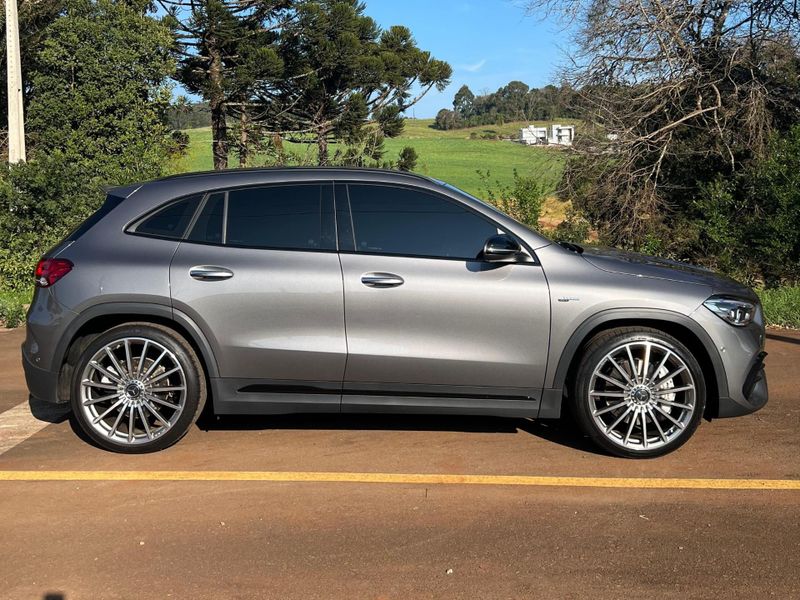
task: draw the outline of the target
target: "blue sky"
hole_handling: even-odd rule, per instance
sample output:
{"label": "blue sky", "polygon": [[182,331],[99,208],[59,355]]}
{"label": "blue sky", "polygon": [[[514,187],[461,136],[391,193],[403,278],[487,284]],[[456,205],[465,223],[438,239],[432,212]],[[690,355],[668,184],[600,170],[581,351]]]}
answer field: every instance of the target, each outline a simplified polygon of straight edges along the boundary
{"label": "blue sky", "polygon": [[405,25],[411,30],[420,48],[431,52],[434,57],[448,62],[453,68],[452,84],[441,94],[432,89],[413,109],[413,116],[420,118],[433,117],[440,108],[451,108],[453,95],[465,83],[476,94],[485,91],[493,91],[513,80],[520,80],[535,88],[555,82],[556,69],[562,59],[566,36],[559,25],[526,15],[520,0],[366,0],[366,13],[384,28],[394,25]]}

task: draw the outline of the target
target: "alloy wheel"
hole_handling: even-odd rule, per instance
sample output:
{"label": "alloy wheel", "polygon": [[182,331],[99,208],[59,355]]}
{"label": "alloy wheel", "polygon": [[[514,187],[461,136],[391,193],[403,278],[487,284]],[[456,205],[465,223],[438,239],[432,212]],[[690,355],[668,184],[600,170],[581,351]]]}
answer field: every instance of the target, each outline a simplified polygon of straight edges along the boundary
{"label": "alloy wheel", "polygon": [[696,388],[691,372],[685,361],[673,350],[655,341],[635,341],[618,345],[601,359],[592,373],[587,399],[591,415],[600,431],[612,443],[632,451],[654,450],[669,444],[679,437],[690,424],[696,409]]}
{"label": "alloy wheel", "polygon": [[87,422],[95,432],[123,445],[135,445],[147,443],[162,436],[173,427],[182,414],[186,402],[187,384],[184,369],[173,352],[158,341],[141,337],[125,337],[108,343],[98,350],[86,364],[81,376],[80,387],[80,407]]}

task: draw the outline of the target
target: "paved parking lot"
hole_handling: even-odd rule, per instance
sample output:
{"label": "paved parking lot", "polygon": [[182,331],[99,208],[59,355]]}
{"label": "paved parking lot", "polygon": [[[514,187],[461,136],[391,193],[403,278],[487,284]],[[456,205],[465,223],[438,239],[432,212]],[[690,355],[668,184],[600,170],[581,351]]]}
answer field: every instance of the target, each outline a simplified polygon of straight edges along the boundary
{"label": "paved parking lot", "polygon": [[481,418],[368,416],[302,416],[207,419],[174,448],[146,456],[120,456],[92,447],[76,435],[65,412],[28,403],[19,358],[22,330],[0,332],[0,452],[0,558],[0,598],[408,598],[761,597],[800,598],[800,334],[773,330],[767,343],[770,402],[759,414],[703,424],[693,439],[675,454],[651,461],[632,461],[602,456],[564,424]]}

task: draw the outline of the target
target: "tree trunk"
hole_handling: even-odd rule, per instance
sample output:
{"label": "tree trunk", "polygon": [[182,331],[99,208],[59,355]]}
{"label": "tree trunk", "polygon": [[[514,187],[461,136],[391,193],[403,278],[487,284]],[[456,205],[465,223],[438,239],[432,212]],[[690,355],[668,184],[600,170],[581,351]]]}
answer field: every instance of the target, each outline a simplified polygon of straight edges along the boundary
{"label": "tree trunk", "polygon": [[247,110],[243,105],[240,114],[239,150],[239,165],[242,169],[248,166],[249,159],[248,132],[249,122]]}
{"label": "tree trunk", "polygon": [[211,91],[209,102],[212,126],[212,149],[214,170],[228,169],[228,137],[225,109],[226,105],[222,83],[222,59],[220,50],[216,47],[212,39],[209,43],[209,55],[210,59],[209,74],[211,85]]}
{"label": "tree trunk", "polygon": [[317,131],[318,159],[318,164],[325,167],[328,163],[328,150],[327,127],[321,126]]}

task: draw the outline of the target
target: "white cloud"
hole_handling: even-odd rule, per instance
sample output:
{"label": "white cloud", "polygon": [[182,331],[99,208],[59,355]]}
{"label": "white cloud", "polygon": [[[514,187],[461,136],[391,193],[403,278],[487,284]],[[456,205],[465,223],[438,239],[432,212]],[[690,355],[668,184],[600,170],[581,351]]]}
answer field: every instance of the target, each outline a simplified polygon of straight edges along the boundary
{"label": "white cloud", "polygon": [[467,65],[461,65],[460,68],[465,71],[472,72],[476,72],[480,70],[486,63],[486,59],[482,59],[476,63]]}

